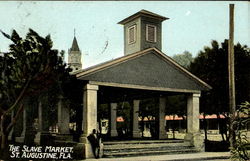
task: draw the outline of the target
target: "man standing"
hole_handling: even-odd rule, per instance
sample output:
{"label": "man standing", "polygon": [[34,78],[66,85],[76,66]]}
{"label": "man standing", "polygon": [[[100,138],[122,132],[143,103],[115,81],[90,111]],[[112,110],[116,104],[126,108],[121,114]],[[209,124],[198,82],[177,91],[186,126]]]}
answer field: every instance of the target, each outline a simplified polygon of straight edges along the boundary
{"label": "man standing", "polygon": [[99,158],[100,156],[100,138],[99,133],[97,133],[96,129],[93,129],[92,133],[87,137],[90,142],[91,146],[92,146],[92,150],[95,157],[95,158]]}

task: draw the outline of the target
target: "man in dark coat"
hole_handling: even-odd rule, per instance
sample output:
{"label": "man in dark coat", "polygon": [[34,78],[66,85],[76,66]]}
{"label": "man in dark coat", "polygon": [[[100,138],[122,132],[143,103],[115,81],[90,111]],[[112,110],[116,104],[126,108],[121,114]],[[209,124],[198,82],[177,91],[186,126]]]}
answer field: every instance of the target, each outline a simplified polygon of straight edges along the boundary
{"label": "man in dark coat", "polygon": [[100,137],[99,135],[96,131],[96,129],[93,129],[92,133],[87,137],[92,147],[93,155],[94,153],[95,158],[99,158],[100,152],[100,143],[99,139],[100,141]]}

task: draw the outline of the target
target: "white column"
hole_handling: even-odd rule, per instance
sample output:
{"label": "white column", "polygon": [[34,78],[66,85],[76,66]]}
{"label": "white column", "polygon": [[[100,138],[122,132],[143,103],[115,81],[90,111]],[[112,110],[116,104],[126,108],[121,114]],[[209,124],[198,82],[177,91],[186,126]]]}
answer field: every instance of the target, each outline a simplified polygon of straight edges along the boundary
{"label": "white column", "polygon": [[187,132],[190,133],[199,133],[200,128],[199,121],[199,114],[200,116],[199,109],[199,100],[200,94],[193,94],[188,96],[187,105]]}
{"label": "white column", "polygon": [[166,98],[164,97],[160,97],[159,100],[159,139],[167,139],[167,136],[165,126],[165,114],[166,102]]}
{"label": "white column", "polygon": [[94,158],[93,152],[92,151],[91,146],[87,138],[87,136],[88,136],[92,133],[93,129],[97,129],[97,97],[98,85],[94,85],[88,84],[84,87],[83,106],[83,134],[81,138],[80,137],[80,142],[83,143],[84,148],[85,152],[85,157],[88,158]]}
{"label": "white column", "polygon": [[111,124],[111,137],[115,137],[118,136],[116,127],[117,115],[117,103],[111,103],[110,106],[111,110],[110,108],[111,121],[110,119],[111,123],[110,126]]}
{"label": "white column", "polygon": [[197,150],[204,151],[204,138],[201,136],[200,131],[199,114],[200,116],[199,107],[199,100],[200,94],[190,94],[187,99],[187,133],[185,137],[185,140],[190,141],[191,145],[196,147]]}
{"label": "white column", "polygon": [[67,107],[63,106],[63,102],[62,101],[63,97],[61,96],[59,96],[58,107],[58,130],[59,134],[67,135],[70,134],[69,129],[69,118],[70,120],[69,109]]}
{"label": "white column", "polygon": [[133,100],[133,130],[132,135],[133,133],[133,138],[137,138],[141,137],[139,129],[138,114],[139,116],[139,106],[140,100]]}

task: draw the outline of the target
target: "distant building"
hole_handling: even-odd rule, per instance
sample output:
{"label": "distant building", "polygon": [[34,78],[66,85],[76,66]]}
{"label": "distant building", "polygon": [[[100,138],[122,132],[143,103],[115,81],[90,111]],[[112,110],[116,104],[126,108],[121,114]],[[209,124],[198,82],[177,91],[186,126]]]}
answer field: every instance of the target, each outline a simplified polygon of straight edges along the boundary
{"label": "distant building", "polygon": [[68,51],[68,64],[73,71],[73,72],[78,70],[82,69],[81,56],[81,52],[77,42],[77,40],[74,34],[74,38],[73,41],[72,46]]}

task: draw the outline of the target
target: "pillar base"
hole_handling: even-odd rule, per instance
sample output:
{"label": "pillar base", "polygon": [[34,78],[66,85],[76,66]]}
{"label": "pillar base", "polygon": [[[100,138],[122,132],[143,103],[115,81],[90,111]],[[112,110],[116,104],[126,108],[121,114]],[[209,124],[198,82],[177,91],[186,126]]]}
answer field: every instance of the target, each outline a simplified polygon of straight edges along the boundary
{"label": "pillar base", "polygon": [[198,151],[203,152],[205,151],[205,148],[204,139],[201,135],[200,133],[187,133],[185,136],[184,140],[187,141],[189,141],[191,146],[194,146]]}
{"label": "pillar base", "polygon": [[77,143],[76,147],[75,145],[74,148],[74,159],[80,159],[78,160],[86,159],[85,156],[85,147],[84,143]]}
{"label": "pillar base", "polygon": [[18,143],[24,143],[24,141],[25,137],[23,136],[19,136],[21,137],[15,137],[15,141]]}
{"label": "pillar base", "polygon": [[40,145],[41,143],[41,132],[37,132],[37,134],[35,136],[34,142],[36,145]]}
{"label": "pillar base", "polygon": [[133,131],[133,138],[140,138],[141,136],[140,131]]}
{"label": "pillar base", "polygon": [[113,137],[117,137],[118,135],[117,130],[111,130],[110,134],[112,138]]}
{"label": "pillar base", "polygon": [[165,132],[159,134],[159,139],[167,139],[168,137],[167,133],[166,132],[164,133]]}
{"label": "pillar base", "polygon": [[21,134],[21,136],[17,137],[15,137],[15,141],[18,143],[24,143],[25,139],[26,130],[23,130]]}
{"label": "pillar base", "polygon": [[54,139],[52,135],[48,132],[38,132],[35,136],[34,143],[37,145],[53,145],[54,143]]}
{"label": "pillar base", "polygon": [[[92,148],[92,147],[87,138],[88,137],[82,136],[80,139],[80,144],[83,148],[83,158],[87,159],[90,158],[95,158]],[[99,152],[100,158],[103,156],[103,143],[101,143],[100,146],[100,154]]]}
{"label": "pillar base", "polygon": [[88,143],[87,135],[86,134],[82,134],[79,139],[80,144],[81,143],[85,143],[84,144]]}
{"label": "pillar base", "polygon": [[55,138],[56,141],[61,141],[68,142],[73,141],[73,136],[69,134],[57,134]]}
{"label": "pillar base", "polygon": [[[13,130],[9,133],[8,138],[8,139],[10,142],[13,138],[14,139],[13,134]],[[14,141],[15,140],[13,140],[13,141]]]}

